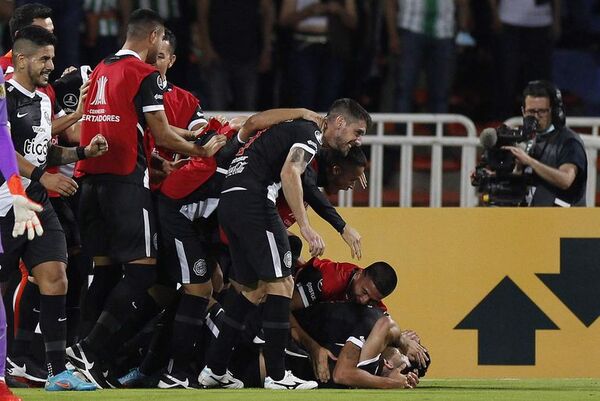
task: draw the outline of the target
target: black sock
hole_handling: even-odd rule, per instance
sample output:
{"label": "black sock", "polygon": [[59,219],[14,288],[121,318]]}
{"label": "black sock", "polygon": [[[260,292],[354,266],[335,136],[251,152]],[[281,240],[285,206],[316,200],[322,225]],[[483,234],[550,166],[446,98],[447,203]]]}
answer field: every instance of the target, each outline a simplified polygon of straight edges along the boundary
{"label": "black sock", "polygon": [[104,309],[93,328],[84,341],[91,350],[97,354],[107,344],[111,341],[111,338],[133,314],[137,313],[138,304],[145,296],[146,291],[154,283],[156,275],[156,266],[144,264],[130,264],[125,265],[123,278],[118,283],[110,294],[106,302]]}
{"label": "black sock", "polygon": [[204,320],[208,303],[208,299],[183,293],[173,323],[173,330],[171,340],[171,356],[175,370],[186,370],[193,358],[194,352],[194,346],[204,323]]}
{"label": "black sock", "polygon": [[148,350],[141,363],[139,368],[141,373],[148,375],[153,374],[164,367],[168,361],[170,352],[169,351],[172,332],[172,328],[177,307],[177,302],[168,306],[158,319],[154,328],[153,336],[148,347]]}
{"label": "black sock", "polygon": [[68,288],[66,296],[67,328],[67,343],[72,344],[76,342],[81,312],[80,310],[82,287],[87,284],[87,265],[92,261],[81,252],[79,248],[69,249],[69,254],[67,268],[66,272],[68,281]]}
{"label": "black sock", "polygon": [[40,295],[38,286],[25,279],[21,283],[22,287],[22,291],[17,295],[15,303],[14,324],[14,339],[11,346],[11,356],[15,357],[20,356],[25,356],[30,354],[31,342],[34,337],[34,332],[39,320]]}
{"label": "black sock", "polygon": [[222,318],[222,325],[220,329],[219,335],[208,351],[207,360],[207,365],[215,374],[220,375],[224,374],[228,366],[231,356],[236,337],[244,327],[243,323],[247,315],[257,308],[257,307],[241,294],[231,289],[226,298],[224,308],[225,313]]}
{"label": "black sock", "polygon": [[49,376],[57,375],[65,370],[65,357],[66,339],[67,321],[65,309],[66,300],[64,295],[40,295],[40,325],[45,346],[46,354],[46,360]]}
{"label": "black sock", "polygon": [[268,295],[264,304],[262,324],[265,338],[265,343],[263,347],[263,351],[266,369],[266,375],[270,377],[274,380],[281,380],[285,374],[285,348],[289,333],[289,328],[290,298],[274,295]]}
{"label": "black sock", "polygon": [[111,292],[120,280],[123,274],[123,269],[121,264],[116,265],[98,266],[93,269],[93,279],[82,300],[81,305],[81,321],[79,333],[80,338],[87,336],[98,319],[104,307],[106,300]]}

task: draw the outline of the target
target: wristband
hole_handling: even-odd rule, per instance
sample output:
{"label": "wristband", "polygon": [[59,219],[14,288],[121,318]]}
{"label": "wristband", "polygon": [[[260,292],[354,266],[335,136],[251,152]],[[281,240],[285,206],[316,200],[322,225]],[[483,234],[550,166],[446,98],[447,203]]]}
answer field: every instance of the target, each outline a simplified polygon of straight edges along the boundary
{"label": "wristband", "polygon": [[8,179],[7,184],[9,191],[12,195],[20,195],[25,196],[25,192],[22,184],[21,177],[16,174],[14,174]]}
{"label": "wristband", "polygon": [[76,149],[77,156],[79,160],[83,160],[87,158],[85,154],[85,147],[81,146],[77,146]]}
{"label": "wristband", "polygon": [[42,176],[45,172],[44,170],[37,166],[36,166],[31,173],[30,178],[31,181],[34,181],[39,182]]}

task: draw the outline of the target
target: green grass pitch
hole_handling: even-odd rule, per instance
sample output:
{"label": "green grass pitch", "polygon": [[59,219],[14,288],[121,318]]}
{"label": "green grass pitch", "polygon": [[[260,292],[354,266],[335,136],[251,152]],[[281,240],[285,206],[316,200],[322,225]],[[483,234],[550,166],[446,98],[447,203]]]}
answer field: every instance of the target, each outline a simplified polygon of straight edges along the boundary
{"label": "green grass pitch", "polygon": [[600,400],[600,378],[598,379],[498,379],[494,380],[484,379],[450,379],[444,380],[424,379],[417,389],[407,390],[329,390],[325,389],[309,391],[269,391],[258,389],[226,390],[165,390],[155,389],[105,390],[88,393],[80,392],[67,392],[53,393],[38,389],[14,389],[13,391],[25,401],[50,401],[54,400],[77,401],[181,401],[195,400],[212,401],[347,401],[355,400],[362,401],[408,400],[413,401],[511,401],[515,400],[532,401],[575,401]]}

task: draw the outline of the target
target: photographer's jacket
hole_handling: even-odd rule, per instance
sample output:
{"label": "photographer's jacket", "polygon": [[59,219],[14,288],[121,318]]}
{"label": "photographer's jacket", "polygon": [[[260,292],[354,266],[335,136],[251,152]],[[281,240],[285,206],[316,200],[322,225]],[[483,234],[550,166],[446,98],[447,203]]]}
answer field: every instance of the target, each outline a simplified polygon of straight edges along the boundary
{"label": "photographer's jacket", "polygon": [[577,166],[577,176],[569,189],[563,190],[548,183],[534,173],[533,177],[536,188],[532,199],[531,206],[585,206],[585,197],[587,177],[587,159],[583,142],[577,133],[566,127],[562,127],[544,135],[537,135],[532,157],[553,168],[559,168],[562,164],[570,163]]}

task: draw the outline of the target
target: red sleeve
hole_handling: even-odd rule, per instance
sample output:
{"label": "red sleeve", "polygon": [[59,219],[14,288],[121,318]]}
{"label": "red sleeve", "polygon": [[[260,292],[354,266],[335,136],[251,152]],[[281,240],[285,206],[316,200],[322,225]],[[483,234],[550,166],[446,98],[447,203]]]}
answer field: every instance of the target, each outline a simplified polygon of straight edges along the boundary
{"label": "red sleeve", "polygon": [[323,279],[322,288],[322,299],[325,301],[341,301],[346,300],[346,293],[351,279],[355,271],[358,267],[356,265],[349,263],[338,263],[325,259],[321,260],[315,259],[314,263],[315,267],[321,271]]}

